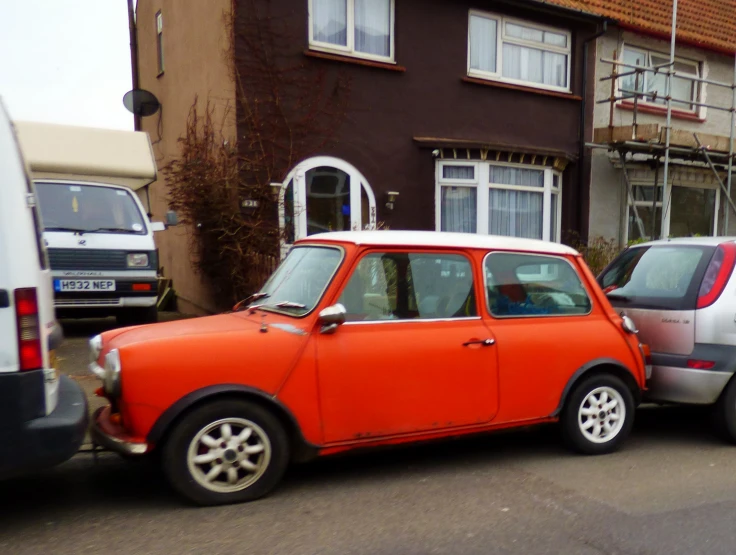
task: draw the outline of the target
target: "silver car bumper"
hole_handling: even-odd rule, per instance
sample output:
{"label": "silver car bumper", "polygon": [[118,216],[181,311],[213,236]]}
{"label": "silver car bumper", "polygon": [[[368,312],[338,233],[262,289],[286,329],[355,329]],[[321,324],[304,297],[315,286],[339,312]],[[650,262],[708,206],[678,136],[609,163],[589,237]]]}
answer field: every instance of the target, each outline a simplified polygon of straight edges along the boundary
{"label": "silver car bumper", "polygon": [[714,404],[733,375],[732,372],[704,370],[667,366],[653,366],[651,379],[647,383],[648,390],[647,398],[651,400],[668,402],[694,404]]}

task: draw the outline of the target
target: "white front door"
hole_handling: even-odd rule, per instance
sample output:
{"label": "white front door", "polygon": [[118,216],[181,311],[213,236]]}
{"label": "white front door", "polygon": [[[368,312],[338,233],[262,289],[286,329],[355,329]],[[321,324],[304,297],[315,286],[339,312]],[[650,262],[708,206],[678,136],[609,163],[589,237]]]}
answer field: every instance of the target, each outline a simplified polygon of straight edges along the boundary
{"label": "white front door", "polygon": [[346,231],[376,228],[376,212],[375,197],[368,183],[358,170],[341,160],[327,157],[316,157],[300,163],[289,175],[281,188],[279,199],[279,220],[282,237],[282,258],[295,241],[314,234],[333,231]]}

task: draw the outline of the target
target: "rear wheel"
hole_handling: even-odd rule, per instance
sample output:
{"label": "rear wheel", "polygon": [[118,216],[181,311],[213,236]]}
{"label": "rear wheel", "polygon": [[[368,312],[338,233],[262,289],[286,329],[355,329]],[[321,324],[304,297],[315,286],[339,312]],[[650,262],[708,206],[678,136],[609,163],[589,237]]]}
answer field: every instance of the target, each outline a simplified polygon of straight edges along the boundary
{"label": "rear wheel", "polygon": [[289,461],[289,445],[287,435],[277,418],[261,406],[244,401],[227,400],[211,403],[195,410],[177,424],[163,447],[162,458],[163,467],[170,483],[177,491],[190,500],[200,505],[215,505],[245,502],[257,499],[269,493],[281,479]]}
{"label": "rear wheel", "polygon": [[713,407],[713,418],[717,433],[722,439],[736,444],[736,379],[732,379],[726,387]]}
{"label": "rear wheel", "polygon": [[593,455],[609,453],[615,451],[628,436],[633,426],[634,410],[634,403],[631,391],[619,378],[608,374],[598,374],[582,380],[574,389],[568,399],[562,414],[561,422],[563,437],[570,448],[581,453]]}

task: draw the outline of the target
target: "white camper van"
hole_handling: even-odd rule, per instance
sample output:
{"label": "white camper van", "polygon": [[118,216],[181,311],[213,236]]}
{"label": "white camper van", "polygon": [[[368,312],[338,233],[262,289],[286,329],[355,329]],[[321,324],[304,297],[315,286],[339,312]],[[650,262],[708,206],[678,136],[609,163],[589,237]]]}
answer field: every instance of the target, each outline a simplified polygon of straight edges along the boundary
{"label": "white camper van", "polygon": [[55,307],[59,317],[83,318],[115,315],[123,326],[157,321],[157,253],[152,232],[165,229],[163,223],[152,224],[136,192],[156,179],[156,164],[148,134],[143,132],[102,129],[29,122],[15,122],[21,146],[37,191],[53,280]]}
{"label": "white camper van", "polygon": [[18,146],[11,122],[0,100],[0,479],[62,462],[76,453],[84,438],[88,421],[86,397],[77,383],[66,377],[56,375],[54,352],[62,340],[61,330],[55,319],[50,274],[40,226],[36,195]]}

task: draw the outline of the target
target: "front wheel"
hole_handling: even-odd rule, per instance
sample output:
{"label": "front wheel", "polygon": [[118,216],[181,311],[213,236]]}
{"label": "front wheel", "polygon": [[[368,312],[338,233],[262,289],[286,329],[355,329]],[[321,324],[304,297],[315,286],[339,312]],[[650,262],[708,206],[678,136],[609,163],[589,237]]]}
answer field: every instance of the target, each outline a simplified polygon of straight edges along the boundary
{"label": "front wheel", "polygon": [[562,414],[561,422],[563,435],[566,442],[573,450],[586,454],[595,455],[614,452],[632,431],[634,415],[634,403],[631,391],[620,379],[612,375],[603,374],[592,376],[580,382],[571,393]]}
{"label": "front wheel", "polygon": [[163,446],[162,458],[163,468],[172,486],[185,497],[199,505],[217,505],[252,501],[269,493],[282,477],[289,461],[289,447],[287,435],[277,418],[261,406],[244,401],[234,400],[216,401],[195,410],[178,423]]}

